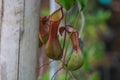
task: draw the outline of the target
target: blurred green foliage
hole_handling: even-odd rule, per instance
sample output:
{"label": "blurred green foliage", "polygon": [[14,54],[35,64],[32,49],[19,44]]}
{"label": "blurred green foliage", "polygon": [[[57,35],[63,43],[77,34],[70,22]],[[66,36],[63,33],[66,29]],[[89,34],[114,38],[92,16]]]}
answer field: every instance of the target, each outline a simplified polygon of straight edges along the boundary
{"label": "blurred green foliage", "polygon": [[83,36],[82,35],[84,42],[84,52],[85,56],[86,60],[85,58],[85,63],[83,67],[83,69],[89,71],[92,67],[93,69],[95,64],[93,63],[96,62],[100,60],[101,59],[103,59],[105,54],[104,55],[104,51],[105,47],[104,44],[101,39],[101,35],[105,34],[110,30],[108,30],[106,22],[109,18],[111,14],[110,11],[104,11],[96,6],[95,7],[95,3],[91,1],[89,1],[87,6],[86,7],[86,12],[88,13],[85,13],[85,17],[86,19],[84,31]]}
{"label": "blurred green foliage", "polygon": [[50,14],[50,10],[48,9],[42,9],[40,13],[41,16],[48,16]]}
{"label": "blurred green foliage", "polygon": [[49,72],[46,73],[46,74],[42,76],[42,80],[49,80]]}

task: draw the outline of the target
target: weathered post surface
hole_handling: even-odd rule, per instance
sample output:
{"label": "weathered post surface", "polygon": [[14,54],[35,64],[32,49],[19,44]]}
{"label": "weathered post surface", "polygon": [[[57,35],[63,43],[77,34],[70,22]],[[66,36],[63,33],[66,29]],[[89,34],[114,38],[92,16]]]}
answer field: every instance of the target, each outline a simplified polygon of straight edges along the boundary
{"label": "weathered post surface", "polygon": [[38,36],[39,20],[40,4],[40,0],[0,0],[0,80],[36,80],[36,66],[38,44]]}

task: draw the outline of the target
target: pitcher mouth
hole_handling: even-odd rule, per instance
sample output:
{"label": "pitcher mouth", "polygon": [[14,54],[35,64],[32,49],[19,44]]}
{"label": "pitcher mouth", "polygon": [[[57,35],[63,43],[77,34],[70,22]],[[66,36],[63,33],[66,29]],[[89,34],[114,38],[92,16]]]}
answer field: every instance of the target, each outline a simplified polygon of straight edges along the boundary
{"label": "pitcher mouth", "polygon": [[59,8],[54,12],[50,15],[50,21],[61,21],[63,18],[63,11],[61,6],[60,8]]}

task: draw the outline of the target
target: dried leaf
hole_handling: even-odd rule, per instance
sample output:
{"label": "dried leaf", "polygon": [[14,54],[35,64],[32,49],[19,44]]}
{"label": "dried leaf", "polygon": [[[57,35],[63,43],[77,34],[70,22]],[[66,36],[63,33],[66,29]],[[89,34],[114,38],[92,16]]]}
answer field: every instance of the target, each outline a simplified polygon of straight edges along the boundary
{"label": "dried leaf", "polygon": [[59,30],[60,35],[62,36],[63,32],[65,31],[65,27],[60,27]]}
{"label": "dried leaf", "polygon": [[40,40],[42,43],[46,43],[46,42],[48,39],[49,26],[49,16],[44,16],[46,17],[40,18],[40,22],[39,35]]}

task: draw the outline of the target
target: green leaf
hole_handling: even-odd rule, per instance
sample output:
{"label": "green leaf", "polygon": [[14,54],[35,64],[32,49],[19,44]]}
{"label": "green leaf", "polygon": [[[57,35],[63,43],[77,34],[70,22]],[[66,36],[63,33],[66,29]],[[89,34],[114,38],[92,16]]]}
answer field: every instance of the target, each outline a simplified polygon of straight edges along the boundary
{"label": "green leaf", "polygon": [[78,1],[81,6],[81,12],[85,7],[86,5],[88,0],[78,0]]}
{"label": "green leaf", "polygon": [[76,0],[56,0],[57,3],[61,6],[67,10],[68,10],[74,5],[75,1]]}

